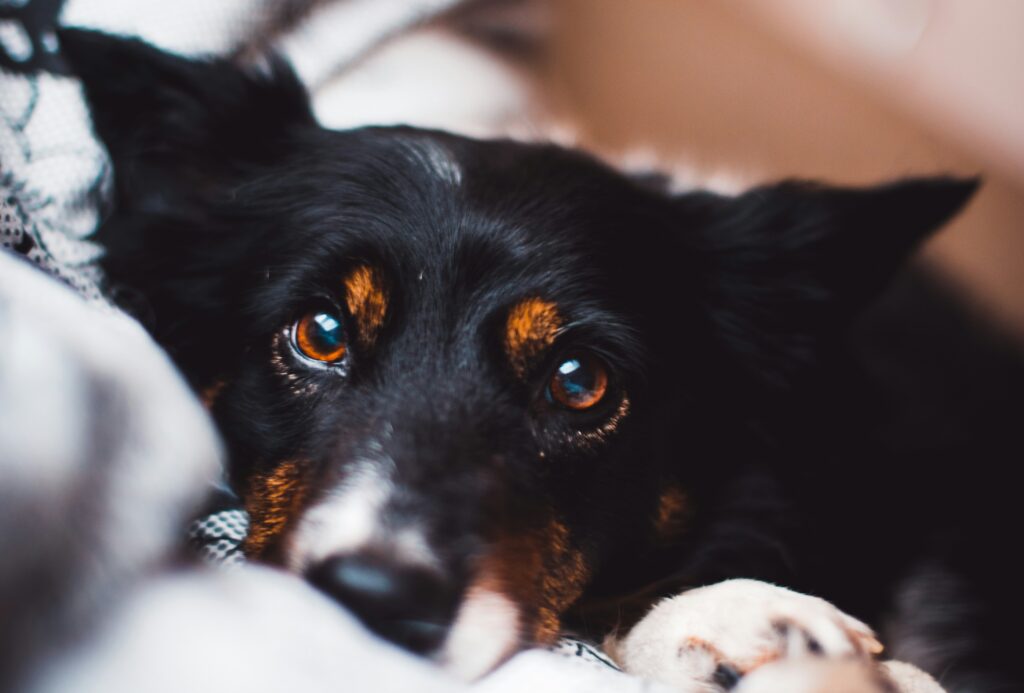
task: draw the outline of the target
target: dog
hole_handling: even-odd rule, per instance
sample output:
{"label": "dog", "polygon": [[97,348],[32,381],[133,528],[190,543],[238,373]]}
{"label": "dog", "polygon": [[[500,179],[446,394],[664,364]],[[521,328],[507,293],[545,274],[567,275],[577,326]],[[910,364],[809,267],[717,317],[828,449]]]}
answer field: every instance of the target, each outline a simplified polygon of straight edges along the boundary
{"label": "dog", "polygon": [[[246,555],[303,575],[384,637],[444,663],[469,679],[482,675],[520,648],[549,643],[567,630],[592,637],[627,628],[663,597],[729,579],[717,593],[754,621],[750,632],[779,635],[779,619],[742,604],[808,604],[766,581],[828,598],[827,619],[816,605],[791,611],[808,652],[876,652],[875,627],[892,653],[942,678],[950,690],[1010,690],[1024,681],[1012,662],[1022,612],[1012,574],[998,567],[1013,533],[1012,488],[997,475],[1014,461],[1013,419],[1022,411],[1018,353],[984,331],[928,274],[900,272],[915,247],[967,204],[978,182],[946,177],[908,179],[857,190],[789,180],[728,197],[705,191],[671,192],[654,176],[629,176],[579,151],[544,144],[478,139],[402,126],[330,131],[316,125],[304,89],[285,64],[271,57],[258,69],[170,55],[139,41],[64,29],[59,40],[83,86],[115,171],[115,207],[100,230],[110,293],[149,328],[209,407],[229,451],[230,477],[252,519]],[[758,665],[759,643],[733,648],[701,641],[702,662],[686,675],[711,689],[732,687]]]}

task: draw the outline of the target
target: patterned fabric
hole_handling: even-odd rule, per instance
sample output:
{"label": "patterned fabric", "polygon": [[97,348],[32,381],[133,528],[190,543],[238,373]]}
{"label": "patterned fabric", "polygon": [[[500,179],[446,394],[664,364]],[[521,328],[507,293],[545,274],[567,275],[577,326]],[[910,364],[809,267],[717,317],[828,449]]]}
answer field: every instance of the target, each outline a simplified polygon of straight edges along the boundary
{"label": "patterned fabric", "polygon": [[98,246],[86,239],[97,227],[101,200],[109,188],[109,168],[105,152],[92,135],[90,122],[78,82],[63,75],[53,31],[61,2],[46,1],[0,0],[0,203],[0,245],[19,254],[48,273],[65,282],[90,301],[101,302],[100,275],[96,262],[102,254]]}
{"label": "patterned fabric", "polygon": [[569,637],[563,637],[554,645],[550,648],[552,652],[571,659],[575,661],[599,668],[609,668],[616,671],[622,671],[610,658],[595,645]]}
{"label": "patterned fabric", "polygon": [[[89,301],[100,303],[105,301],[100,290],[100,271],[93,263],[99,256],[99,249],[92,243],[64,235],[59,228],[41,222],[37,224],[31,213],[38,199],[35,192],[29,192],[27,205],[25,196],[19,194],[26,190],[26,185],[13,183],[13,175],[0,169],[0,247],[20,255],[47,273],[61,280]],[[78,258],[70,262],[62,261],[62,258]]]}
{"label": "patterned fabric", "polygon": [[12,71],[36,72],[40,70],[59,72],[65,69],[59,55],[57,40],[54,30],[63,0],[0,0],[0,67]]}
{"label": "patterned fabric", "polygon": [[242,544],[249,530],[249,515],[243,509],[225,509],[197,519],[191,525],[188,531],[188,540],[190,545],[204,562],[222,566],[235,566],[243,564],[246,560],[242,550]]}

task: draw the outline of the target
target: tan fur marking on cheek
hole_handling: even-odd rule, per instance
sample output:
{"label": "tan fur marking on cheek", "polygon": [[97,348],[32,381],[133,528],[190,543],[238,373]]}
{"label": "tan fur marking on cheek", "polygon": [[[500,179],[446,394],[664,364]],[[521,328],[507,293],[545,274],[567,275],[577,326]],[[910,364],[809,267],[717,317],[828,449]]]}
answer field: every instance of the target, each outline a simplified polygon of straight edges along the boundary
{"label": "tan fur marking on cheek", "polygon": [[530,362],[553,344],[563,324],[562,318],[555,304],[538,298],[528,298],[515,305],[509,313],[506,325],[505,342],[506,352],[513,369],[518,377],[523,377]]}
{"label": "tan fur marking on cheek", "polygon": [[243,546],[244,553],[250,557],[261,557],[273,541],[281,536],[292,520],[297,517],[308,488],[303,469],[304,465],[297,461],[283,461],[268,474],[255,477],[252,481],[248,492],[242,500],[250,518],[250,529]]}
{"label": "tan fur marking on cheek", "polygon": [[486,577],[488,587],[505,595],[521,607],[524,619],[524,634],[529,636],[527,644],[537,645],[550,644],[556,640],[561,630],[561,616],[582,593],[590,572],[582,553],[571,544],[568,527],[556,520],[552,520],[542,529],[503,537],[496,542],[493,549],[481,564],[478,574]]}
{"label": "tan fur marking on cheek", "polygon": [[225,380],[216,380],[210,385],[203,389],[200,394],[200,399],[203,405],[208,411],[212,409],[226,385]]}
{"label": "tan fur marking on cheek", "polygon": [[681,488],[673,485],[665,489],[660,495],[658,505],[654,519],[654,526],[658,539],[664,542],[668,542],[676,538],[684,532],[690,515],[689,499]]}
{"label": "tan fur marking on cheek", "polygon": [[367,265],[361,265],[352,270],[344,280],[346,291],[346,306],[358,325],[359,339],[365,348],[373,344],[384,322],[388,305],[388,295],[379,271]]}
{"label": "tan fur marking on cheek", "polygon": [[553,642],[557,637],[561,629],[561,616],[580,596],[589,578],[589,568],[581,551],[571,545],[569,527],[556,520],[552,520],[546,531],[547,539],[546,565],[542,575],[541,585],[544,605],[541,609],[535,636],[539,642]]}

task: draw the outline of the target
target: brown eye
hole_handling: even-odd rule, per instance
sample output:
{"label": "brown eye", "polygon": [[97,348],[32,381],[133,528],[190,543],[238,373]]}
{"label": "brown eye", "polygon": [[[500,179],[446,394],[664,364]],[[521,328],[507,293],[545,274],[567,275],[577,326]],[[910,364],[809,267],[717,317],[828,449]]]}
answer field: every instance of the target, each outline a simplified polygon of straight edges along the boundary
{"label": "brown eye", "polygon": [[315,311],[306,314],[298,320],[294,328],[294,339],[296,348],[306,357],[319,361],[329,363],[335,363],[339,361],[345,356],[347,349],[347,342],[341,320],[339,316],[329,311]]}
{"label": "brown eye", "polygon": [[559,364],[548,385],[547,394],[548,399],[565,407],[578,411],[589,409],[601,402],[607,392],[609,379],[607,369],[601,360],[591,355],[581,354],[569,357]]}

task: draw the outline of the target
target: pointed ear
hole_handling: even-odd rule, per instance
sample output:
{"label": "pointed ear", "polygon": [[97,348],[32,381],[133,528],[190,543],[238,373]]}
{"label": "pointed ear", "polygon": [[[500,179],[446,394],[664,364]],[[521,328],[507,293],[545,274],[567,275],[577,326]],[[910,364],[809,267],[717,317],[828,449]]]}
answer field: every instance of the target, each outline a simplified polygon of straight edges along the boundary
{"label": "pointed ear", "polygon": [[94,128],[107,147],[114,163],[119,204],[144,208],[179,193],[196,190],[230,176],[237,168],[274,156],[294,127],[314,124],[305,90],[289,67],[279,59],[271,58],[263,70],[243,69],[223,59],[193,60],[166,53],[140,41],[86,30],[63,29],[58,33],[62,50],[73,71],[81,78],[92,113]]}
{"label": "pointed ear", "polygon": [[978,180],[937,177],[905,180],[872,188],[846,189],[794,181],[756,188],[732,199],[700,193],[678,198],[688,230],[685,235],[705,313],[721,347],[761,381],[774,385],[787,383],[819,355],[824,342],[835,337],[885,286],[922,240],[962,209],[978,187]]}

